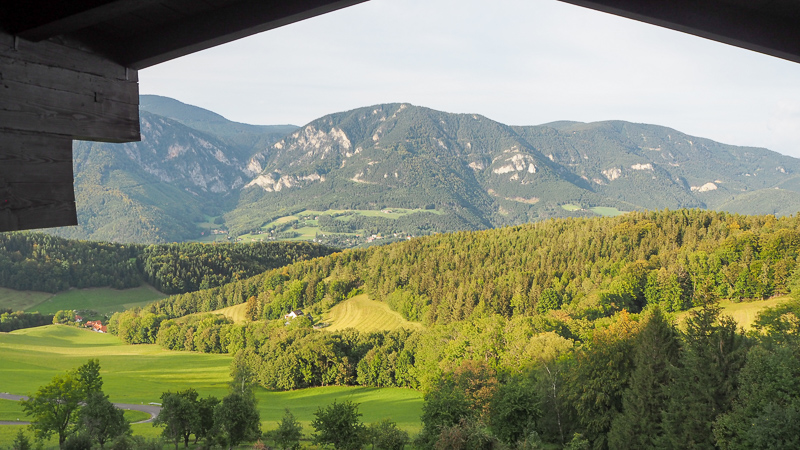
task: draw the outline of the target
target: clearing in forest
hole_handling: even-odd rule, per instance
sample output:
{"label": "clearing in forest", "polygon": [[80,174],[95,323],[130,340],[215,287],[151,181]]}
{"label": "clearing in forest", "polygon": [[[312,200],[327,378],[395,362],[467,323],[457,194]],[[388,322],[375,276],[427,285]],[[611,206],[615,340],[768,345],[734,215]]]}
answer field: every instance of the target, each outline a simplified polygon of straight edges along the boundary
{"label": "clearing in forest", "polygon": [[422,323],[408,321],[398,313],[392,310],[385,303],[369,299],[368,294],[362,294],[344,301],[335,306],[323,317],[322,321],[330,325],[323,329],[329,331],[338,331],[348,328],[354,328],[362,332],[383,331],[389,331],[400,328],[419,329],[423,327]]}
{"label": "clearing in forest", "polygon": [[[772,308],[780,304],[791,300],[791,296],[778,296],[766,300],[746,301],[734,302],[731,300],[721,300],[719,304],[722,309],[722,314],[730,316],[737,322],[739,326],[745,330],[749,330],[757,317],[758,313],[767,308]],[[688,317],[691,311],[698,310],[699,307],[677,314],[676,319],[679,324],[683,324]]]}
{"label": "clearing in forest", "polygon": [[[247,321],[245,313],[247,305],[247,303],[240,303],[242,304],[235,305],[217,310],[210,312],[213,314],[219,314],[224,316],[229,319],[235,323],[242,323]],[[207,313],[197,313],[200,314],[209,314]]]}

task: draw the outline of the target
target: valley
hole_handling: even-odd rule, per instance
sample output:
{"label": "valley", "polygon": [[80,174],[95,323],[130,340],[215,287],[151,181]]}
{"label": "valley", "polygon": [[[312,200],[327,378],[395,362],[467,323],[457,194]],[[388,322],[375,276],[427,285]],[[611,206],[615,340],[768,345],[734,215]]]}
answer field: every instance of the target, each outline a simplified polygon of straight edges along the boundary
{"label": "valley", "polygon": [[[646,447],[656,441],[678,449],[695,442],[735,449],[774,439],[792,439],[791,427],[757,427],[793,417],[800,406],[799,353],[800,161],[764,149],[726,145],[658,126],[617,121],[509,126],[475,114],[452,114],[403,103],[377,105],[327,115],[302,126],[256,126],[232,122],[211,112],[162,97],[142,97],[142,142],[121,145],[77,143],[74,160],[80,227],[0,236],[0,320],[8,333],[0,333],[0,378],[9,393],[29,393],[61,373],[96,357],[101,363],[106,392],[116,401],[155,402],[164,390],[196,389],[201,395],[225,396],[231,382],[255,391],[263,431],[276,426],[288,404],[309,435],[315,411],[335,400],[360,402],[364,423],[390,418],[422,448],[446,447],[450,439],[518,448]],[[76,314],[103,321],[109,334],[93,333],[75,324]],[[0,417],[19,415],[19,406],[0,401]],[[134,433],[155,438],[160,430],[137,423]],[[13,440],[12,427],[0,427],[0,447]]]}
{"label": "valley", "polygon": [[[89,357],[100,361],[104,390],[114,402],[135,403],[160,402],[161,392],[182,390],[191,387],[203,395],[224,396],[228,389],[230,356],[166,351],[155,345],[124,345],[116,337],[66,326],[51,325],[8,333],[0,333],[0,377],[3,381],[3,390],[20,395],[32,393],[58,373],[86,362]],[[263,430],[273,429],[282,416],[285,408],[290,408],[308,433],[317,406],[329,404],[335,399],[348,399],[360,403],[365,422],[374,422],[390,417],[403,429],[413,433],[418,433],[422,402],[421,393],[412,390],[392,388],[328,387],[286,392],[271,392],[261,389],[256,392]],[[18,402],[0,399],[0,420],[26,420]],[[10,444],[20,426],[0,426],[0,446],[4,447]],[[160,430],[148,423],[133,426],[134,434],[150,437],[156,437]],[[57,442],[50,440],[45,448],[57,448]]]}

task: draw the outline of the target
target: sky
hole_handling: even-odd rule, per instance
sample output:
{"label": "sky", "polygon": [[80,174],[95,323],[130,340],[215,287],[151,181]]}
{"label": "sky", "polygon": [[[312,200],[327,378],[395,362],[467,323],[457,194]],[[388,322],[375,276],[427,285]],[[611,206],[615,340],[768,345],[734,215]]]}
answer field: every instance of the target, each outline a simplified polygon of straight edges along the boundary
{"label": "sky", "polygon": [[762,147],[800,158],[800,64],[791,62],[639,22],[551,0],[372,0],[360,4],[140,70],[140,93],[167,96],[214,111],[233,121],[255,124],[305,124],[323,115],[381,103],[404,102],[448,112],[479,114],[509,125],[536,125],[559,120],[583,121],[621,120],[662,125],[690,134],[734,145]]}

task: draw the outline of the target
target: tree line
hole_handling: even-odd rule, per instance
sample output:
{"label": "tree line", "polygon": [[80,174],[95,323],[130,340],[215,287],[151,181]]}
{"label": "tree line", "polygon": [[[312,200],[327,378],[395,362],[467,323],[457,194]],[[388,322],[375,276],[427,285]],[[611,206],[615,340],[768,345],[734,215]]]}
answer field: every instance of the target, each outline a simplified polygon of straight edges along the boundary
{"label": "tree line", "polygon": [[253,276],[268,270],[303,260],[331,254],[333,249],[310,243],[201,244],[195,243],[149,245],[125,244],[69,240],[45,234],[24,232],[0,233],[0,286],[18,290],[32,290],[55,293],[71,288],[108,287],[119,289],[135,287],[147,282],[165,294],[175,294],[210,288]]}
{"label": "tree line", "polygon": [[15,312],[7,308],[0,308],[0,332],[9,332],[19,329],[28,328],[46,325],[53,323],[54,315],[42,315],[37,312],[31,313],[20,311]]}

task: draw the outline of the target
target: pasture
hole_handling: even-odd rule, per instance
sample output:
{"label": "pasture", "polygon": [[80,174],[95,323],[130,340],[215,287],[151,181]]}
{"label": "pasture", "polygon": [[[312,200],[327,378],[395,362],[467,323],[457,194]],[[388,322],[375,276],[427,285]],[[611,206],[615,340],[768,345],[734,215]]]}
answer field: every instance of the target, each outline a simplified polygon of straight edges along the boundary
{"label": "pasture", "polygon": [[323,315],[322,322],[330,325],[323,330],[332,331],[338,331],[348,328],[354,328],[362,332],[381,331],[389,331],[400,328],[415,330],[424,327],[421,323],[408,321],[384,303],[370,299],[367,294],[362,294],[337,304],[327,314]]}
{"label": "pasture", "polygon": [[[322,234],[327,233],[318,226],[318,216],[334,216],[336,220],[348,222],[353,216],[358,215],[366,217],[375,217],[394,220],[407,215],[424,212],[440,215],[445,213],[443,211],[419,209],[395,208],[385,208],[380,210],[331,210],[323,211],[305,210],[295,214],[281,217],[270,222],[261,227],[262,232],[242,235],[238,237],[244,242],[268,240],[271,236],[268,230],[278,228],[290,222],[297,221],[297,225],[287,231],[297,232],[297,236],[287,240],[313,240],[318,233]],[[359,230],[355,233],[336,233],[348,235],[364,234],[364,230]]]}
{"label": "pasture", "polygon": [[8,308],[14,311],[24,311],[53,297],[54,294],[45,292],[31,291],[21,291],[5,288],[0,288],[0,308]]}
{"label": "pasture", "polygon": [[[589,207],[588,210],[600,216],[607,217],[615,217],[626,213],[628,211],[621,211],[616,208],[612,207]],[[585,210],[580,205],[570,204],[564,204],[560,207],[567,211],[573,212],[576,211]]]}
{"label": "pasture", "polygon": [[[230,356],[168,351],[154,345],[125,345],[114,336],[62,325],[52,325],[0,334],[0,391],[21,395],[30,395],[58,374],[74,368],[93,358],[99,359],[104,392],[115,402],[126,403],[160,402],[161,392],[193,388],[202,396],[213,395],[222,399],[228,392]],[[304,427],[304,435],[309,436],[312,431],[310,424],[318,407],[325,406],[334,401],[350,400],[361,404],[362,422],[369,423],[389,417],[412,435],[419,431],[422,405],[422,393],[413,390],[396,388],[372,388],[334,386],[276,393],[258,388],[256,394],[264,431],[276,428],[286,408],[290,409]],[[18,403],[0,400],[0,419],[25,420]],[[0,426],[0,449],[11,444],[19,426]],[[154,438],[161,431],[148,423],[132,425],[135,434]],[[139,420],[135,412],[129,412],[127,417],[132,421]]]}
{"label": "pasture", "polygon": [[245,314],[247,304],[245,303],[240,304],[224,308],[217,310],[211,312],[215,314],[220,314],[226,317],[235,323],[241,323],[247,321]]}
{"label": "pasture", "polygon": [[25,311],[32,312],[37,311],[43,314],[54,314],[60,310],[92,310],[102,314],[108,314],[146,305],[154,301],[167,297],[149,285],[144,285],[136,288],[121,290],[106,288],[72,289],[58,293],[33,306],[29,306]]}
{"label": "pasture", "polygon": [[15,421],[18,419],[22,421],[26,421],[26,418],[21,405],[18,401],[8,400],[4,399],[0,399],[0,421]]}

